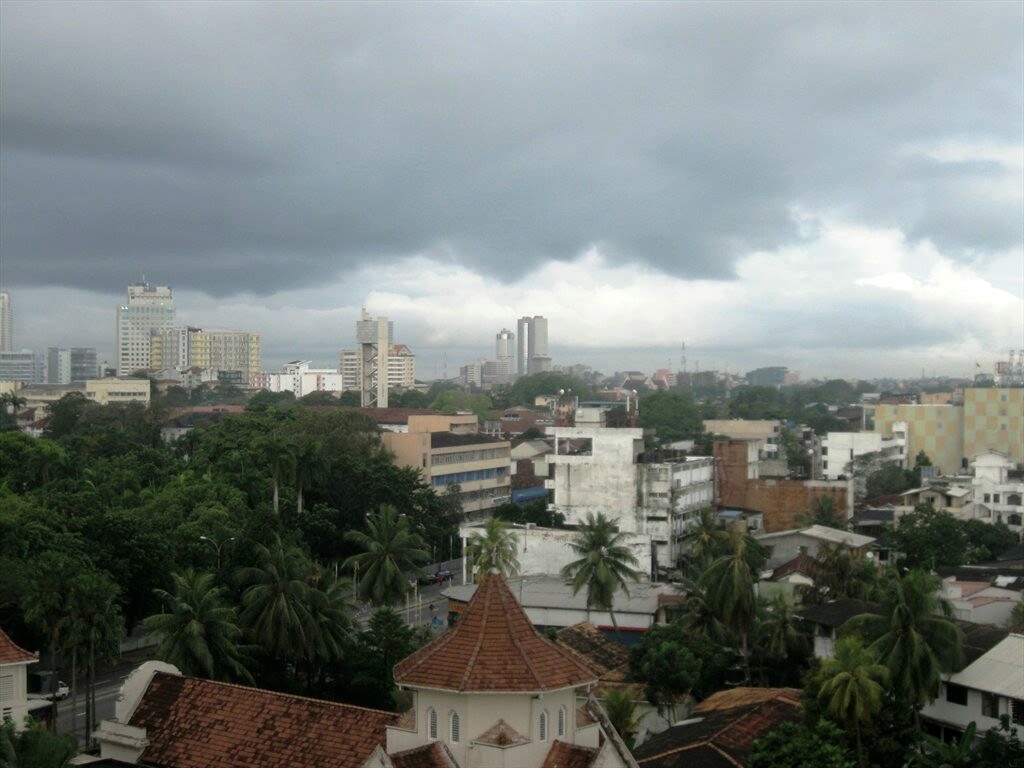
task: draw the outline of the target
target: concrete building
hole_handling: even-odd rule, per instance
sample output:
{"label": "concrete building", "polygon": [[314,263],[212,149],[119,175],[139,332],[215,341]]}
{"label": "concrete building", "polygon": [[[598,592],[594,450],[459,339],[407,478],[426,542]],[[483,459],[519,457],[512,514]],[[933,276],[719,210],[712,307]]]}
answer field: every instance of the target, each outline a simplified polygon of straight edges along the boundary
{"label": "concrete building", "polygon": [[8,352],[13,351],[13,306],[10,293],[4,291],[0,291],[0,352]]}
{"label": "concrete building", "polygon": [[737,440],[757,440],[761,459],[775,459],[779,457],[779,450],[780,434],[786,423],[780,420],[722,419],[704,420],[703,425],[706,432],[712,435],[718,435]]}
{"label": "concrete building", "polygon": [[96,348],[71,347],[70,352],[71,381],[83,381],[100,377],[98,366]]}
{"label": "concrete building", "polygon": [[285,364],[280,372],[263,372],[255,374],[250,378],[254,389],[275,392],[291,391],[297,399],[316,391],[337,392],[343,391],[343,375],[334,369],[312,369],[310,361],[292,361]]}
{"label": "concrete building", "polygon": [[963,407],[954,405],[882,404],[874,407],[874,431],[890,439],[905,430],[908,460],[911,464],[919,452],[923,451],[929,457],[939,474],[951,474],[961,470],[964,453],[963,434]]}
{"label": "concrete building", "polygon": [[517,374],[522,375],[533,374],[551,370],[551,360],[548,350],[548,320],[540,315],[531,317],[525,316],[518,320]]}
{"label": "concrete building", "polygon": [[1003,453],[1011,462],[1024,465],[1024,387],[968,388],[964,390],[963,409],[963,456],[973,457],[988,451]]}
{"label": "concrete building", "polygon": [[43,361],[31,350],[0,352],[0,381],[20,382],[26,384],[43,383],[44,369]]}
{"label": "concrete building", "polygon": [[1006,456],[994,451],[987,451],[976,456],[971,464],[974,471],[972,481],[972,494],[976,512],[974,517],[1005,523],[1020,537],[1024,532],[1024,471]]}
{"label": "concrete building", "polygon": [[470,519],[486,519],[494,506],[511,501],[511,445],[509,441],[477,433],[477,418],[473,415],[438,414],[410,415],[404,431],[385,430],[381,435],[384,445],[394,453],[398,464],[419,469],[425,481],[439,494],[451,487],[458,484],[463,510]]}
{"label": "concrete building", "polygon": [[135,371],[152,368],[150,338],[153,332],[173,328],[175,312],[171,288],[166,286],[153,286],[144,282],[128,286],[127,302],[117,307],[115,351],[118,376],[125,376]]}
{"label": "concrete building", "polygon": [[52,384],[67,384],[72,381],[71,372],[71,365],[70,350],[51,347],[47,350],[45,383]]}
{"label": "concrete building", "polygon": [[788,530],[772,533],[755,534],[756,539],[768,552],[767,568],[775,569],[801,555],[816,557],[823,546],[840,547],[856,558],[866,558],[875,538],[821,525],[814,525],[802,529]]}
{"label": "concrete building", "polygon": [[589,514],[602,514],[615,521],[620,531],[651,536],[653,556],[652,573],[661,568],[674,568],[684,552],[686,538],[697,510],[712,503],[714,466],[710,456],[651,462],[644,457],[644,430],[637,428],[611,428],[604,425],[604,410],[597,408],[580,408],[575,413],[575,427],[548,427],[547,434],[554,437],[554,452],[545,457],[549,467],[547,487],[552,493],[551,509],[564,515],[568,524],[575,525],[584,522]]}
{"label": "concrete building", "polygon": [[878,464],[894,463],[905,469],[908,468],[907,443],[906,435],[907,429],[905,424],[896,423],[892,424],[892,437],[887,437],[878,432],[829,432],[819,440],[816,446],[814,460],[816,468],[813,476],[827,480],[838,480],[842,477],[850,477],[854,472],[856,459],[872,454],[876,456]]}
{"label": "concrete building", "polygon": [[1008,716],[1012,727],[1024,726],[1024,635],[1012,633],[960,671],[944,677],[938,697],[925,705],[921,713],[923,719],[952,734],[962,733],[971,722],[976,724],[978,737],[1000,725],[1000,717]]}
{"label": "concrete building", "polygon": [[358,345],[359,361],[359,387],[362,407],[370,407],[387,408],[389,391],[387,378],[388,372],[388,358],[390,347],[393,342],[393,323],[383,316],[373,319],[363,308],[360,319],[356,322],[356,341]]}
{"label": "concrete building", "polygon": [[121,378],[88,379],[84,384],[84,393],[86,398],[101,405],[135,402],[148,406],[151,396],[150,383],[149,379]]}
{"label": "concrete building", "polygon": [[262,364],[261,334],[245,331],[186,327],[155,330],[151,336],[151,367],[155,369],[177,369],[198,368],[215,370],[219,372],[235,372],[247,387],[253,375],[259,372]]}
{"label": "concrete building", "polygon": [[[393,344],[389,347],[387,359],[387,385],[389,389],[414,387],[416,380],[415,355],[409,347],[403,344]],[[341,373],[344,391],[359,391],[363,375],[361,350],[356,349],[343,349],[339,355],[339,372]]]}
{"label": "concrete building", "polygon": [[516,346],[515,348],[516,335],[511,330],[502,328],[496,335],[495,350],[495,360],[499,362],[505,361],[508,374],[513,373],[516,359]]}

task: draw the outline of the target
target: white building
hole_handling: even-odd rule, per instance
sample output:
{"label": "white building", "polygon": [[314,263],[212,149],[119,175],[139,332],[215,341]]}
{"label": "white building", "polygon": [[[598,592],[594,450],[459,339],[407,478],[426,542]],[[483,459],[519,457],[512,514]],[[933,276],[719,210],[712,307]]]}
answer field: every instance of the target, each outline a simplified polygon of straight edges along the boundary
{"label": "white building", "polygon": [[69,349],[63,349],[51,347],[47,350],[45,383],[52,384],[67,384],[72,381],[71,372],[71,357]]}
{"label": "white building", "polygon": [[153,286],[146,283],[128,285],[128,301],[118,307],[116,322],[116,355],[118,376],[122,376],[151,367],[150,339],[152,332],[172,328],[174,324],[174,306],[171,288],[164,286]]}
{"label": "white building", "polygon": [[38,656],[19,647],[0,628],[0,723],[10,719],[20,731],[26,716],[36,709],[49,706],[49,702],[38,699],[28,699],[27,666],[38,661]]}
{"label": "white building", "polygon": [[906,443],[906,423],[893,425],[892,435],[888,436],[875,432],[829,432],[821,438],[815,459],[819,462],[820,472],[815,474],[819,479],[836,480],[853,475],[855,459],[875,453],[878,463],[894,463],[905,469],[908,468]]}
{"label": "white building", "polygon": [[276,392],[291,391],[297,399],[316,391],[337,392],[343,391],[342,374],[332,369],[312,369],[310,361],[292,361],[285,364],[281,372],[259,373],[252,376],[252,385],[254,389]]}
{"label": "white building", "polygon": [[576,525],[585,521],[588,515],[602,514],[615,521],[620,531],[651,536],[655,564],[651,568],[673,568],[683,554],[684,544],[696,512],[713,501],[714,460],[710,457],[691,457],[676,460],[653,462],[643,461],[644,431],[638,428],[610,428],[604,426],[604,411],[596,408],[581,408],[576,411],[576,427],[548,427],[547,434],[554,436],[554,452],[546,457],[549,471],[545,486],[553,492],[552,509],[564,515],[568,524]]}
{"label": "white building", "polygon": [[822,546],[841,547],[851,554],[860,557],[866,557],[876,538],[820,525],[813,525],[808,528],[755,535],[758,543],[768,550],[768,560],[765,568],[776,568],[801,554],[816,558]]}
{"label": "white building", "polygon": [[1003,522],[1020,537],[1024,531],[1024,475],[1018,467],[1003,454],[993,451],[988,451],[975,457],[971,464],[973,471],[972,489],[975,508],[975,517],[993,522]]}
{"label": "white building", "polygon": [[518,320],[517,371],[519,375],[533,374],[551,370],[551,359],[548,352],[548,320],[540,315],[531,317],[525,316]]}
{"label": "white building", "polygon": [[948,730],[963,732],[972,721],[976,724],[979,737],[990,729],[999,727],[999,718],[1005,715],[1018,730],[1024,725],[1024,635],[1012,633],[964,669],[945,678],[938,697],[922,709],[922,717]]}
{"label": "white building", "polygon": [[0,352],[8,352],[13,350],[13,309],[11,297],[9,293],[5,291],[0,291]]}

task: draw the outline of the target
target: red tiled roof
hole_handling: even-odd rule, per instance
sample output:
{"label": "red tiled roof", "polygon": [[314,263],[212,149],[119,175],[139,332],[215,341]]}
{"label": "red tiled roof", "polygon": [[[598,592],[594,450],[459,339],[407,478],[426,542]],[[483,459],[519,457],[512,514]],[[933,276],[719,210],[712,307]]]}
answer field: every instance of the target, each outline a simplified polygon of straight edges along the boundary
{"label": "red tiled roof", "polygon": [[608,638],[588,622],[584,621],[559,630],[556,634],[558,643],[572,652],[602,680],[610,672],[627,668],[629,663],[629,651],[624,645]]}
{"label": "red tiled roof", "polygon": [[556,740],[553,744],[541,768],[591,768],[594,764],[599,753],[599,749],[570,744]]}
{"label": "red tiled roof", "polygon": [[569,652],[543,637],[537,632],[500,575],[493,572],[487,574],[454,627],[445,634],[397,664],[393,672],[396,683],[405,686],[460,691],[517,692],[555,690],[596,682],[596,676]]}
{"label": "red tiled roof", "polygon": [[389,755],[393,768],[458,768],[457,764],[450,758],[441,742],[434,742],[429,744]]}
{"label": "red tiled roof", "polygon": [[801,553],[790,560],[774,569],[771,576],[771,580],[777,580],[792,573],[800,573],[807,575],[812,573],[816,563],[815,559],[808,555]]}
{"label": "red tiled roof", "polygon": [[128,724],[145,728],[149,745],[141,756],[141,762],[163,768],[353,768],[359,768],[377,745],[386,742],[385,727],[396,723],[398,714],[165,673],[156,673]]}
{"label": "red tiled roof", "polygon": [[38,656],[22,648],[14,643],[1,628],[0,631],[0,664],[11,664],[25,662],[34,662],[38,661]]}

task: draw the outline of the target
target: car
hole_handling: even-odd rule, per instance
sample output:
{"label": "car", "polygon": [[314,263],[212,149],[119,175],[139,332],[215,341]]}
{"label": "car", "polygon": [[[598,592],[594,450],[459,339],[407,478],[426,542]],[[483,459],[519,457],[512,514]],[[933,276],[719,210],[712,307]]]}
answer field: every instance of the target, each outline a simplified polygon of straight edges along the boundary
{"label": "car", "polygon": [[46,698],[51,700],[55,699],[58,701],[63,701],[70,695],[70,687],[65,681],[59,680],[58,683],[56,692],[52,694],[48,694]]}

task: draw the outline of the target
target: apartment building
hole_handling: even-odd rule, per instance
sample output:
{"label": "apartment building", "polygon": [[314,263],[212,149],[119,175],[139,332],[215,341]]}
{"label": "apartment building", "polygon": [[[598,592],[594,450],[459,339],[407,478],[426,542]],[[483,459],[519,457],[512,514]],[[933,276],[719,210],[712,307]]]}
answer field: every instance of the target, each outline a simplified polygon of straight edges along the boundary
{"label": "apartment building", "polygon": [[[406,344],[393,344],[389,346],[387,361],[387,380],[389,389],[414,387],[416,380],[415,354]],[[345,349],[340,352],[338,370],[342,378],[343,391],[356,391],[360,390],[363,373],[362,358],[358,349]]]}
{"label": "apartment building", "polygon": [[316,391],[337,392],[343,391],[342,374],[332,369],[313,369],[310,361],[292,361],[285,364],[280,372],[262,372],[251,375],[251,382],[254,389],[275,392],[291,391],[297,399]]}
{"label": "apartment building", "polygon": [[892,435],[888,437],[878,432],[829,432],[820,439],[816,447],[814,460],[816,464],[815,477],[827,480],[837,480],[843,477],[849,477],[853,472],[856,459],[873,454],[879,463],[895,463],[906,470],[908,466],[907,441],[906,436],[907,428],[905,424],[895,423],[892,426]]}
{"label": "apartment building", "polygon": [[260,333],[233,330],[186,327],[155,330],[151,336],[151,366],[156,369],[175,369],[180,370],[193,367],[228,372],[237,372],[238,377],[248,386],[253,375],[259,372],[262,364],[262,349]]}

